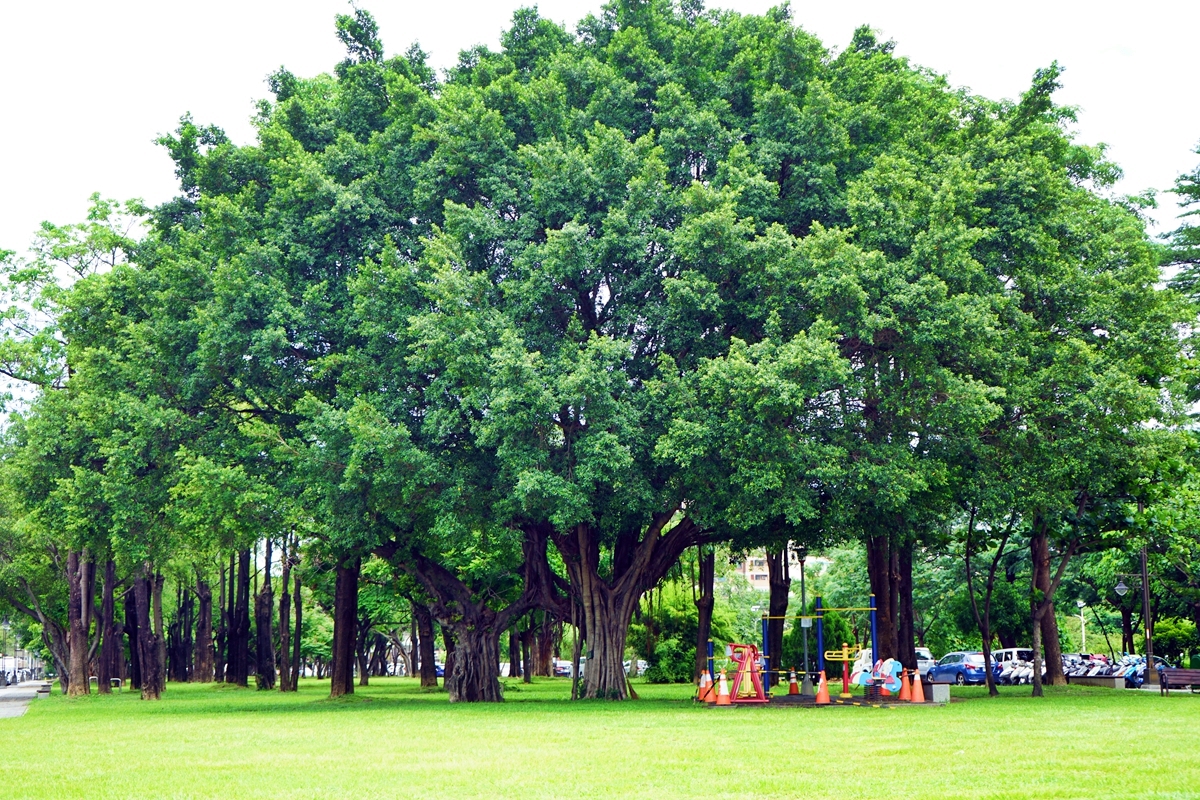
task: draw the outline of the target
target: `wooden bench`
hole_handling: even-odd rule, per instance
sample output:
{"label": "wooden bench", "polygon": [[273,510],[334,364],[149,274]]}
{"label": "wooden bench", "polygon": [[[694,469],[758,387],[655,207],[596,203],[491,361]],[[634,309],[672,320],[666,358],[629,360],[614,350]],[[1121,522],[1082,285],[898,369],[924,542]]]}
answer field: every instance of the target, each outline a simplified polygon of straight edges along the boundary
{"label": "wooden bench", "polygon": [[1160,674],[1160,694],[1169,694],[1169,689],[1173,687],[1178,689],[1190,685],[1192,693],[1200,693],[1200,669],[1194,669],[1172,668],[1168,667],[1163,669]]}

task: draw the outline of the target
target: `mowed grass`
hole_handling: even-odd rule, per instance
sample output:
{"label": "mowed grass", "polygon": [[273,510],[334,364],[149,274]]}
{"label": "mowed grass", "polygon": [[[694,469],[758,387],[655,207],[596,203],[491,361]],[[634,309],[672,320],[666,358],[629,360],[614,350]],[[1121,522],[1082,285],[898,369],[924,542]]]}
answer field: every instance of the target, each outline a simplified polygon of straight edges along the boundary
{"label": "mowed grass", "polygon": [[1200,797],[1200,697],[1068,687],[1033,701],[1027,687],[1006,688],[999,699],[988,699],[980,688],[954,689],[954,702],[945,707],[709,708],[692,704],[689,687],[636,686],[642,699],[629,703],[570,702],[567,679],[507,683],[505,704],[451,706],[443,693],[422,692],[411,679],[374,679],[351,697],[328,700],[328,682],[306,681],[296,695],[212,685],[171,685],[160,703],[141,702],[134,693],[71,700],[58,695],[32,703],[25,717],[0,720],[0,798],[136,798],[177,797],[250,798],[699,797],[710,798],[985,798]]}

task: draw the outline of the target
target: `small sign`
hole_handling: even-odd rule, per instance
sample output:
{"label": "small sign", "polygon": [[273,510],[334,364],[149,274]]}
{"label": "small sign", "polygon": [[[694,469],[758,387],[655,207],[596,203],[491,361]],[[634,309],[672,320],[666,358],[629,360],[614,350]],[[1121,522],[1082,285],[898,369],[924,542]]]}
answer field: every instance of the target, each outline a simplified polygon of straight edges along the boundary
{"label": "small sign", "polygon": [[812,628],[812,619],[806,617],[801,619],[801,628]]}

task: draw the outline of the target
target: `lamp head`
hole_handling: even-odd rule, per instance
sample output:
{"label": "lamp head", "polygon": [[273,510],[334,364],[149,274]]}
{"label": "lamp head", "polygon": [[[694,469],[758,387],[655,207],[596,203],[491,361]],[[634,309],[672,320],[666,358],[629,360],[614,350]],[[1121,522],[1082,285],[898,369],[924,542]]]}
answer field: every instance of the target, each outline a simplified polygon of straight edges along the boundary
{"label": "lamp head", "polygon": [[1124,582],[1121,579],[1115,588],[1115,590],[1118,595],[1123,597],[1128,591],[1128,588]]}
{"label": "lamp head", "polygon": [[1076,604],[1077,602],[1077,607],[1082,610],[1086,605],[1085,601],[1081,599],[1077,599]]}

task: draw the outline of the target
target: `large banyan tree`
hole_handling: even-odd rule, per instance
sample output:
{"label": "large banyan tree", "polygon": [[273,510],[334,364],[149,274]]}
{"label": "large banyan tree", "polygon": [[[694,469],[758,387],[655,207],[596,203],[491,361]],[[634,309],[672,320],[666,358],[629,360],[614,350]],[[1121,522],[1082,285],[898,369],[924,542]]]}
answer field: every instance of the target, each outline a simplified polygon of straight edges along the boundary
{"label": "large banyan tree", "polygon": [[[1049,97],[1057,72],[1043,73],[1020,103],[993,102],[951,89],[941,77],[911,66],[864,28],[836,55],[797,25],[786,5],[755,17],[662,0],[613,0],[570,32],[528,10],[518,11],[499,51],[473,47],[439,78],[418,48],[388,58],[368,12],[339,17],[336,29],[348,52],[333,74],[304,78],[279,70],[257,115],[258,141],[242,146],[188,119],[164,143],[175,157],[182,193],[155,211],[153,231],[137,257],[147,274],[184,276],[154,294],[186,332],[167,343],[190,405],[270,431],[280,474],[291,471],[349,603],[362,557],[380,555],[411,580],[455,643],[451,699],[499,700],[497,636],[523,613],[539,606],[576,621],[586,637],[585,697],[625,698],[625,635],[638,602],[690,546],[804,524],[836,508],[819,526],[865,537],[885,610],[885,647],[903,657],[903,569],[917,535],[944,508],[956,467],[1016,414],[1003,388],[1051,327],[1079,326],[1075,348],[1133,347],[1116,318],[1138,304],[1081,310],[1068,320],[1037,307],[1048,277],[1123,273],[1131,295],[1152,296],[1151,253],[1132,215],[1096,193],[1114,175],[1099,151],[1072,144]],[[1134,381],[1151,392],[1166,367],[1146,358]],[[1166,312],[1137,329],[1147,342],[1170,329]],[[334,643],[334,671],[348,687],[349,654]],[[1088,235],[1105,238],[1105,251],[1087,252]],[[1152,412],[1143,402],[1121,424]]]}

